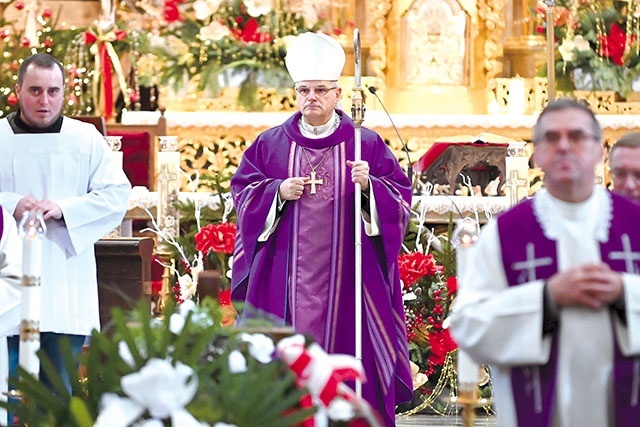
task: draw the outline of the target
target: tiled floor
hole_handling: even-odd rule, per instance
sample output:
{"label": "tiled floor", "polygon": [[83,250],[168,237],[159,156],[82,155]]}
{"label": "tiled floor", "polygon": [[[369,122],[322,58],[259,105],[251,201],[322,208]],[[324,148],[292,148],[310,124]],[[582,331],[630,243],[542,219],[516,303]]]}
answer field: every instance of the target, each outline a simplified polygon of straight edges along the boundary
{"label": "tiled floor", "polygon": [[[400,416],[396,418],[396,427],[412,427],[416,426],[435,427],[453,427],[462,426],[463,424],[461,416],[449,416],[427,415],[414,415],[412,416]],[[496,425],[493,417],[481,416],[477,416],[473,427],[495,427]]]}

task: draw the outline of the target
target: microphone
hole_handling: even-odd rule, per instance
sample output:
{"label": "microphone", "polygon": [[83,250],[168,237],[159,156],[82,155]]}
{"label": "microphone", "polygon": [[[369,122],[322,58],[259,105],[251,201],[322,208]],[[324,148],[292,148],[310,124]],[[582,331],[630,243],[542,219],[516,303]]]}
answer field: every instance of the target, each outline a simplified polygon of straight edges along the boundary
{"label": "microphone", "polygon": [[381,99],[377,93],[377,88],[374,86],[368,86],[368,90],[376,97],[390,121],[402,145],[402,148],[406,155],[408,161],[408,165],[407,174],[412,185],[413,183],[413,176],[412,163],[410,158],[410,154],[408,148],[402,138],[400,134],[398,129],[393,121],[391,116]]}

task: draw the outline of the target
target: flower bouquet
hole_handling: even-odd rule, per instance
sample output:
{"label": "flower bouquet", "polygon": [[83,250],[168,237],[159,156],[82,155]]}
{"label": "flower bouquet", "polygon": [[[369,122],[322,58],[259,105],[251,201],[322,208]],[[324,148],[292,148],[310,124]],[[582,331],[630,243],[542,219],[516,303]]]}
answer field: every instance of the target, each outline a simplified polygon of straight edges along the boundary
{"label": "flower bouquet", "polygon": [[[640,39],[638,8],[637,2],[588,0],[556,0],[554,34],[558,47],[556,55],[556,74],[559,90],[612,90],[625,97],[633,90],[633,85],[640,74]],[[546,12],[543,6],[535,10],[541,19]],[[546,32],[545,26],[539,25],[539,32]]]}
{"label": "flower bouquet", "polygon": [[[91,345],[81,359],[86,377],[78,378],[69,345],[65,340],[62,345],[62,353],[69,372],[72,388],[69,394],[59,375],[45,356],[40,355],[42,368],[52,381],[49,388],[20,368],[17,380],[11,381],[22,397],[21,401],[0,404],[18,416],[21,425],[45,427],[126,427],[130,426],[217,427],[273,427],[304,426],[320,409],[328,414],[330,426],[348,425],[354,419],[360,420],[358,400],[351,401],[340,376],[332,368],[332,357],[320,352],[300,334],[281,339],[277,344],[267,335],[220,326],[222,314],[216,304],[210,301],[200,306],[188,301],[178,306],[169,302],[163,320],[151,318],[148,303],[143,302],[128,316],[119,309],[114,310],[115,327],[110,333],[94,331],[91,337]],[[305,380],[317,376],[334,379],[319,388]],[[355,359],[346,364],[355,367],[347,379],[359,374]],[[305,363],[298,362],[301,355]]]}
{"label": "flower bouquet", "polygon": [[204,93],[211,98],[220,95],[221,86],[239,86],[238,104],[248,110],[257,110],[262,107],[256,96],[258,86],[282,89],[293,85],[284,65],[287,37],[303,32],[320,30],[324,21],[323,14],[327,5],[320,2],[277,2],[261,0],[165,0],[162,20],[152,36],[152,52],[161,64],[160,83],[178,92],[185,89]]}

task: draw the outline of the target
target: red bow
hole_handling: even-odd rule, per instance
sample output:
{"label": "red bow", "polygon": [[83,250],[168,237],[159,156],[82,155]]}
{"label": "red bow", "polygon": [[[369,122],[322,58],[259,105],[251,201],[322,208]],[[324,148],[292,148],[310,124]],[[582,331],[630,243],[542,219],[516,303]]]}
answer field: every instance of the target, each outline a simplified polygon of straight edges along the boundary
{"label": "red bow", "polygon": [[[100,68],[100,73],[103,85],[105,101],[104,116],[108,120],[113,113],[113,96],[112,73],[112,67],[116,66],[113,61],[117,61],[117,72],[120,67],[119,61],[110,42],[124,40],[127,34],[126,31],[117,30],[102,34],[99,29],[96,34],[87,30],[84,34],[85,45],[97,45],[97,51],[92,50],[95,56],[96,65]],[[96,103],[99,103],[99,93],[94,93]],[[122,93],[126,100],[127,93]],[[111,58],[115,55],[115,58]]]}

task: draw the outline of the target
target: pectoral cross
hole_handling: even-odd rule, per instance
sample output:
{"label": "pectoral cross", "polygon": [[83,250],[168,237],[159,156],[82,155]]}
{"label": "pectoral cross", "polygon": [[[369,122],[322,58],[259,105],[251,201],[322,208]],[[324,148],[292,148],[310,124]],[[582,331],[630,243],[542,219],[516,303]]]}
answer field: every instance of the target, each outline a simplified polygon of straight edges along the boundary
{"label": "pectoral cross", "polygon": [[324,183],[322,179],[317,179],[316,172],[311,170],[310,174],[310,178],[306,183],[305,181],[304,185],[311,185],[310,194],[315,194],[317,193],[316,188],[316,184],[319,185],[323,185]]}

